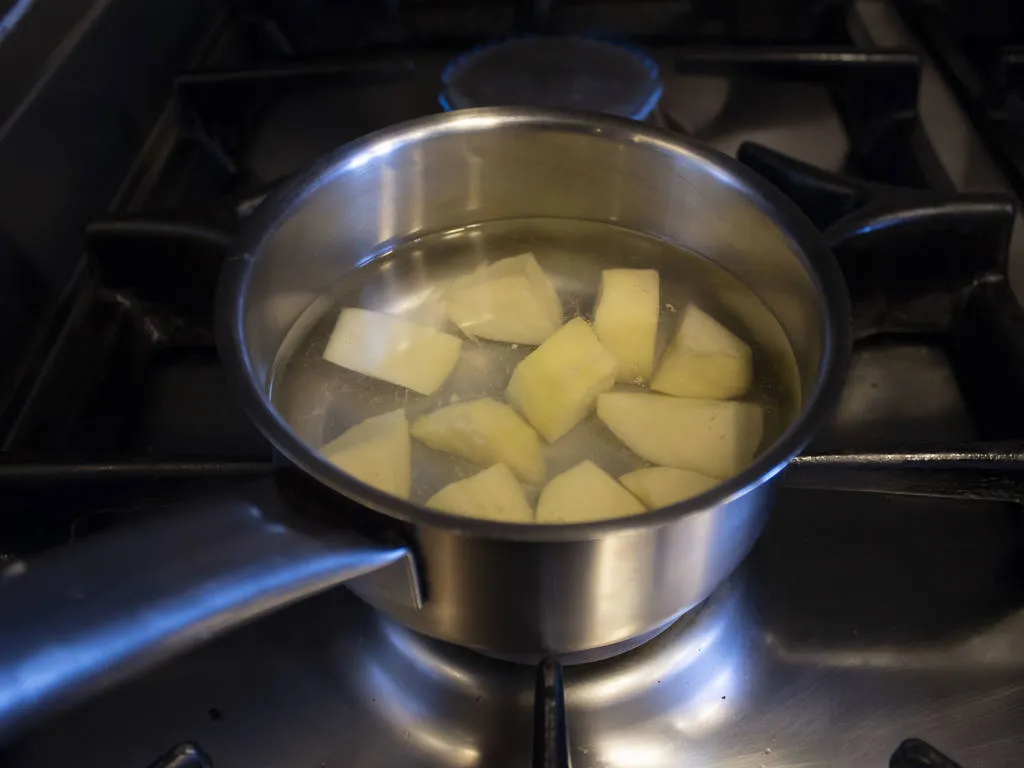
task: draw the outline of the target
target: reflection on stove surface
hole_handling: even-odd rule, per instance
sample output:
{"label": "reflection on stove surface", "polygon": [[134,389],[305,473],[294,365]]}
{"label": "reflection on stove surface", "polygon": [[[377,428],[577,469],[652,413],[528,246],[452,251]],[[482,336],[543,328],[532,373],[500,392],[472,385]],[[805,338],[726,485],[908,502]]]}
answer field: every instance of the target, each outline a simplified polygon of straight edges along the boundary
{"label": "reflection on stove surface", "polygon": [[[741,576],[656,638],[634,650],[605,661],[566,668],[567,707],[570,714],[570,741],[598,764],[638,764],[628,755],[635,740],[644,742],[647,753],[673,754],[675,740],[707,738],[742,711],[745,689],[757,675],[749,668],[762,646],[753,634]],[[444,743],[445,765],[501,765],[511,760],[510,749],[528,750],[534,694],[532,669],[486,658],[465,650],[426,639],[385,620],[375,622],[380,637],[363,647],[375,649],[372,657],[361,662],[363,698],[373,701],[376,714],[396,733],[409,733],[411,740],[429,752]],[[462,759],[471,751],[477,752],[477,761],[467,763]],[[514,734],[518,730],[527,736],[516,746]],[[459,737],[467,728],[473,739]]]}

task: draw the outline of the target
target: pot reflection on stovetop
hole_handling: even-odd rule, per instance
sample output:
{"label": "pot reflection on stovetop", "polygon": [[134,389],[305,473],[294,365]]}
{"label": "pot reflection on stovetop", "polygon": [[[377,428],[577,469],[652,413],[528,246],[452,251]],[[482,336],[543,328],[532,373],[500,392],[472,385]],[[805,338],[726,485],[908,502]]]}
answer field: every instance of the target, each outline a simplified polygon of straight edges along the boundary
{"label": "pot reflection on stovetop", "polygon": [[[757,676],[752,668],[761,646],[751,624],[742,576],[737,577],[659,636],[632,651],[608,660],[567,667],[565,673],[571,744],[595,764],[638,765],[640,753],[659,760],[678,753],[678,740],[704,740],[736,718],[743,708],[746,689]],[[515,764],[513,754],[527,759],[534,697],[532,668],[491,659],[466,650],[429,640],[381,617],[374,622],[372,639],[362,645],[364,656],[359,660],[361,696],[396,736],[404,737],[417,749],[455,765]]]}

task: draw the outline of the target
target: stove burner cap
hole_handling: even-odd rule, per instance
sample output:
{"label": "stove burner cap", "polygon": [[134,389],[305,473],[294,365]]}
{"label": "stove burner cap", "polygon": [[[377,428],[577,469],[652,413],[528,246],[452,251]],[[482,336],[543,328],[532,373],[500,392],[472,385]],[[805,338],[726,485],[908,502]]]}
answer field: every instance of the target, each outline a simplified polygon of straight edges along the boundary
{"label": "stove burner cap", "polygon": [[512,39],[472,50],[454,59],[442,73],[443,91],[439,100],[446,110],[485,106],[535,106],[586,110],[644,120],[656,106],[662,90],[657,65],[649,56],[624,46],[578,37],[527,37]]}

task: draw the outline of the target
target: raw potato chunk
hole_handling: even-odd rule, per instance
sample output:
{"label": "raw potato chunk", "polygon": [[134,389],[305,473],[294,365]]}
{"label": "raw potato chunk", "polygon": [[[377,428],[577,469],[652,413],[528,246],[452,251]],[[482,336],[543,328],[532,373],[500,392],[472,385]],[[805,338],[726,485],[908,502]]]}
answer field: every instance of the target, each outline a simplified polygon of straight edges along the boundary
{"label": "raw potato chunk", "polygon": [[345,308],[341,313],[323,354],[324,359],[339,366],[404,387],[425,395],[431,394],[445,381],[457,362],[462,341],[457,337],[383,313],[356,308]]}
{"label": "raw potato chunk", "polygon": [[510,470],[503,464],[497,464],[471,477],[448,485],[427,500],[427,506],[441,511],[463,516],[515,523],[532,523],[534,514],[527,502],[522,489]]}
{"label": "raw potato chunk", "polygon": [[650,387],[654,390],[681,397],[728,399],[743,395],[750,388],[752,381],[752,354],[749,346],[703,311],[691,304],[685,309],[679,330],[661,360]]}
{"label": "raw potato chunk", "polygon": [[619,478],[621,483],[651,510],[668,506],[696,496],[719,484],[720,480],[689,470],[667,467],[652,467],[628,473]]}
{"label": "raw potato chunk", "polygon": [[616,358],[619,365],[617,377],[618,381],[637,382],[649,380],[653,372],[656,340],[660,307],[660,284],[658,271],[652,270],[629,269],[609,269],[603,271],[600,291],[594,318],[594,330],[600,341]]}
{"label": "raw potato chunk", "polygon": [[761,406],[745,402],[690,399],[642,393],[606,393],[597,399],[597,416],[635,453],[652,464],[688,469],[717,478],[726,478],[736,474],[749,464],[762,438],[763,420]]}
{"label": "raw potato chunk", "polygon": [[589,459],[553,478],[542,491],[537,506],[536,520],[540,523],[573,523],[616,518],[638,514],[647,511],[641,502]]}
{"label": "raw potato chunk", "polygon": [[545,464],[540,437],[509,405],[487,398],[448,406],[414,420],[411,428],[412,436],[432,448],[448,452],[485,466],[500,463],[507,465],[515,475],[525,482],[536,485],[542,483],[544,478]]}
{"label": "raw potato chunk", "polygon": [[563,309],[555,288],[532,254],[526,254],[504,259],[455,281],[446,295],[447,316],[468,336],[512,343],[539,345],[562,325]]}
{"label": "raw potato chunk", "polygon": [[505,395],[547,441],[553,443],[584,418],[599,394],[613,388],[617,367],[616,359],[598,340],[590,326],[582,318],[575,318],[566,324],[515,367]]}
{"label": "raw potato chunk", "polygon": [[404,499],[409,498],[411,479],[411,447],[408,422],[403,408],[382,415],[370,418],[350,428],[340,436],[320,449],[322,455],[341,469],[364,483]]}

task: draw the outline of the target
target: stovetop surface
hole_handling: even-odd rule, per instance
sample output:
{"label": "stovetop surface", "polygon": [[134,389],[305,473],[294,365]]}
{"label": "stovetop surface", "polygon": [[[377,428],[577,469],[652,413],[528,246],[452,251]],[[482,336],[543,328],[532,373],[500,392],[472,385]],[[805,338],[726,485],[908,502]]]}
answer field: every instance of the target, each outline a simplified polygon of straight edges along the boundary
{"label": "stovetop surface", "polygon": [[[923,738],[965,766],[1019,766],[1024,750],[1019,724],[1024,716],[1024,625],[1017,511],[995,504],[909,503],[837,493],[786,492],[750,560],[709,602],[640,649],[607,662],[566,668],[567,704],[574,767],[704,765],[742,768],[825,765],[841,768],[888,765],[889,755],[908,737]],[[219,766],[520,766],[530,764],[533,670],[421,639],[385,621],[344,590],[317,597],[243,629],[58,719],[7,757],[6,766],[145,765],[178,742],[195,741]]]}
{"label": "stovetop surface", "polygon": [[[995,441],[1020,446],[1024,417],[1012,409],[1023,337],[1007,304],[1024,286],[1020,218],[999,198],[961,198],[958,193],[1006,193],[1012,190],[934,63],[888,3],[866,0],[827,17],[819,35],[787,39],[774,60],[747,56],[726,38],[699,50],[647,34],[671,4],[648,3],[631,21],[661,67],[666,87],[657,120],[743,158],[793,195],[822,182],[806,208],[830,235],[856,294],[859,342],[839,411],[784,490],[761,541],[739,573],[703,607],[642,648],[615,660],[566,670],[571,746],[574,766],[884,766],[903,739],[922,737],[968,768],[1024,765],[1024,565],[1018,489],[977,481],[968,492],[959,473],[944,488],[895,474],[885,494],[834,490],[863,482],[813,471],[834,454],[878,467],[884,460]],[[344,57],[331,55],[329,25],[304,28],[300,17],[275,26],[255,12],[212,36],[195,73],[179,75],[172,104],[149,137],[111,212],[86,231],[86,260],[56,319],[20,408],[5,415],[0,557],[30,554],[151,512],[151,506],[275,471],[277,459],[241,411],[220,372],[210,330],[210,309],[225,233],[254,196],[332,147],[381,126],[436,111],[441,69],[466,42],[373,49]],[[265,618],[53,720],[0,757],[5,766],[146,765],[177,743],[194,740],[220,768],[227,766],[513,766],[530,762],[533,671],[413,637],[339,590]],[[853,228],[844,215],[864,210],[866,201],[903,218],[881,251],[872,227]],[[952,229],[925,232],[908,212],[932,205],[958,206]],[[930,276],[932,252],[938,278],[861,283],[865,272]],[[312,54],[302,58],[288,39],[298,25]],[[599,7],[568,6],[592,24]]]}

